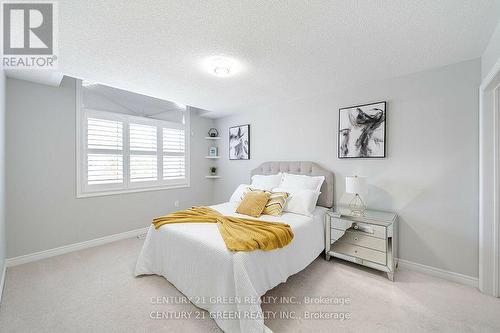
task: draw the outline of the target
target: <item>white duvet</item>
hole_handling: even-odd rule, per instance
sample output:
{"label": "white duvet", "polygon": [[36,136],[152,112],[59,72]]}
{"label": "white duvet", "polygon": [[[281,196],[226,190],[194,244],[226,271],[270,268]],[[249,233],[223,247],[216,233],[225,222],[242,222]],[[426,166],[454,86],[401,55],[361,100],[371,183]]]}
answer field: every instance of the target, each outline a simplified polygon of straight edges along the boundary
{"label": "white duvet", "polygon": [[[292,275],[306,268],[324,249],[324,215],[327,208],[317,207],[312,218],[287,212],[278,217],[264,215],[259,219],[269,221],[280,221],[290,225],[294,233],[294,238],[290,244],[283,248],[270,251],[234,252],[228,250],[215,223],[184,223],[164,225],[156,231],[153,226],[149,230],[136,266],[135,275],[155,274],[163,276],[174,285],[197,306],[208,311],[219,327],[226,332],[263,332],[269,330],[264,325],[260,297]],[[236,203],[228,203],[210,206],[225,215],[245,216],[235,213]]]}

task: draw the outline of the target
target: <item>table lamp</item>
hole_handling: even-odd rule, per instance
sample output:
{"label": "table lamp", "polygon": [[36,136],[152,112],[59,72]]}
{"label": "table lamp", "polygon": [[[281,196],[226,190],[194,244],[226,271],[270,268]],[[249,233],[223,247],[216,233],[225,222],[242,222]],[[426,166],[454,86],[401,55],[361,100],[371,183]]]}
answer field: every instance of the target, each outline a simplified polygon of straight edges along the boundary
{"label": "table lamp", "polygon": [[365,177],[351,176],[346,177],[346,193],[354,194],[354,198],[350,202],[348,206],[353,216],[365,216],[366,206],[364,202],[361,197],[361,195],[366,195],[368,191],[367,181]]}

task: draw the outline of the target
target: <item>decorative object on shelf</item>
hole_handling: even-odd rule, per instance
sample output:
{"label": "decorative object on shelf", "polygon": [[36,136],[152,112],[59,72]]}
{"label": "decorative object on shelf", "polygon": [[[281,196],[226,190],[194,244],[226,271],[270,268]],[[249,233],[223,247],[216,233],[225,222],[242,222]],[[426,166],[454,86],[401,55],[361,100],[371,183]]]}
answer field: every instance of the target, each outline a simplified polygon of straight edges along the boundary
{"label": "decorative object on shelf", "polygon": [[210,173],[212,176],[216,176],[217,174],[217,167],[210,167]]}
{"label": "decorative object on shelf", "polygon": [[218,133],[217,129],[213,128],[210,128],[208,132],[208,136],[211,137],[218,137]]}
{"label": "decorative object on shelf", "polygon": [[364,202],[361,197],[361,195],[367,195],[368,189],[366,178],[364,177],[352,176],[354,177],[346,177],[346,193],[354,194],[354,198],[350,202],[348,206],[353,216],[365,216],[366,206]]}
{"label": "decorative object on shelf", "polygon": [[339,109],[338,158],[382,158],[386,157],[386,102],[381,102],[344,108]]}
{"label": "decorative object on shelf", "polygon": [[216,147],[210,147],[209,150],[209,155],[210,157],[214,157],[218,156],[217,151],[218,153],[218,148]]}
{"label": "decorative object on shelf", "polygon": [[229,156],[230,160],[250,160],[250,125],[248,124],[246,125],[242,125],[229,128]]}

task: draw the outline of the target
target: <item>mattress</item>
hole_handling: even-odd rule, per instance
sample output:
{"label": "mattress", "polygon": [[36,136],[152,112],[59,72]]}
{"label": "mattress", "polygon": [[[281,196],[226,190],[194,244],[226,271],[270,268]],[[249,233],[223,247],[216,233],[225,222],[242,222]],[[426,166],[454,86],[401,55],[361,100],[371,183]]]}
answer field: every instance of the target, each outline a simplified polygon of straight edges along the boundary
{"label": "mattress", "polygon": [[[290,213],[285,213],[278,217],[263,215],[260,220],[284,222],[290,225],[294,233],[294,238],[290,244],[283,248],[269,251],[235,252],[228,250],[215,223],[168,224],[156,230],[151,225],[138,259],[135,272],[135,276],[153,274],[163,276],[174,285],[197,306],[208,311],[219,327],[226,332],[260,332],[269,331],[264,325],[260,296],[279,284],[286,281],[288,277],[304,269],[324,250],[324,215],[328,208],[317,207],[312,217]],[[237,204],[228,202],[210,207],[225,215],[246,217],[235,212]]]}

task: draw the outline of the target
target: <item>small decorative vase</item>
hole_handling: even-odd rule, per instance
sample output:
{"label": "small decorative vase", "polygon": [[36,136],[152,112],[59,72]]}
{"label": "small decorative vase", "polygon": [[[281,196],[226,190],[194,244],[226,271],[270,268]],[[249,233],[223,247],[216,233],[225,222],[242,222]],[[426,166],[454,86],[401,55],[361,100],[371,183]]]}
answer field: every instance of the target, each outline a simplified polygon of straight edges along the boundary
{"label": "small decorative vase", "polygon": [[218,133],[217,129],[213,128],[211,128],[208,132],[209,137],[218,137]]}

